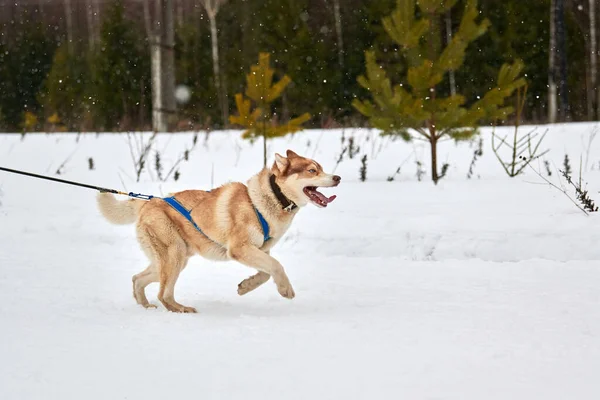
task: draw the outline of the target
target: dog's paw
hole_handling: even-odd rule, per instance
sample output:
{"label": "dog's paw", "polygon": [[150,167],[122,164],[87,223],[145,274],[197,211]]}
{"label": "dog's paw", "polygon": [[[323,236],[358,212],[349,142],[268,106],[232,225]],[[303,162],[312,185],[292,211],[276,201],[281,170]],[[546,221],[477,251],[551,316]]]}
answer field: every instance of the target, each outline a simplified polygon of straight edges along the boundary
{"label": "dog's paw", "polygon": [[244,281],[243,281],[239,284],[238,285],[237,291],[238,295],[242,296],[246,294],[252,290],[252,289],[246,280]]}
{"label": "dog's paw", "polygon": [[287,284],[289,285],[283,285],[278,287],[278,291],[282,297],[289,299],[293,299],[295,297],[295,293],[291,285]]}
{"label": "dog's paw", "polygon": [[157,305],[150,303],[144,305],[143,304],[144,308],[149,309],[156,309],[157,307]]}
{"label": "dog's paw", "polygon": [[242,296],[251,291],[255,288],[251,286],[253,286],[250,282],[250,278],[246,279],[245,279],[238,284],[238,293],[241,297]]}
{"label": "dog's paw", "polygon": [[168,311],[176,313],[197,313],[197,311],[194,307],[190,307],[182,305],[176,302],[171,303],[167,302],[163,302],[163,304]]}
{"label": "dog's paw", "polygon": [[259,272],[251,277],[245,279],[239,283],[237,291],[240,296],[244,295],[254,290],[269,280],[270,276],[263,272]]}

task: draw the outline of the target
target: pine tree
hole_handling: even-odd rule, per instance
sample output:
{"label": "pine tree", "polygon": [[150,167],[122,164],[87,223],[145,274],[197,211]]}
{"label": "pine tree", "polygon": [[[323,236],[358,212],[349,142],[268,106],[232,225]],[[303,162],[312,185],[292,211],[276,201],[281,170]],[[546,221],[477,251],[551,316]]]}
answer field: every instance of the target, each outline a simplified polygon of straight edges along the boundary
{"label": "pine tree", "polygon": [[122,127],[123,122],[131,119],[137,114],[144,115],[143,105],[149,106],[150,70],[149,61],[140,33],[131,23],[125,19],[123,0],[114,0],[108,8],[101,26],[100,41],[93,63],[94,88],[90,94],[97,121],[102,128],[109,129],[116,127]]}
{"label": "pine tree", "polygon": [[[524,65],[518,60],[513,65],[505,64],[501,67],[495,86],[467,108],[465,96],[459,94],[441,97],[439,87],[448,71],[459,69],[464,62],[467,45],[486,32],[490,22],[486,19],[477,23],[478,12],[476,0],[468,0],[459,28],[444,49],[441,44],[440,22],[443,15],[456,4],[458,0],[397,0],[397,9],[389,16],[382,19],[384,29],[399,47],[407,66],[403,72],[403,81],[393,87],[385,71],[377,63],[375,55],[371,50],[366,52],[366,75],[358,78],[359,84],[368,90],[374,101],[354,99],[353,105],[358,111],[369,118],[372,125],[387,134],[398,135],[406,141],[413,139],[412,128],[418,136],[427,140],[431,148],[432,179],[436,184],[440,178],[437,166],[437,142],[446,136],[456,140],[468,139],[477,133],[478,123],[483,119],[504,119],[513,109],[504,105],[504,100],[525,83],[525,79],[519,77]],[[417,2],[419,10],[418,17],[416,11]]]}
{"label": "pine tree", "polygon": [[52,66],[44,84],[44,90],[39,95],[40,103],[44,105],[46,116],[54,116],[54,121],[48,120],[49,123],[56,125],[60,122],[64,123],[69,130],[80,130],[87,102],[84,95],[85,85],[89,82],[88,67],[84,58],[71,55],[66,45],[62,45],[55,52]]}
{"label": "pine tree", "polygon": [[270,53],[259,53],[259,63],[251,67],[251,71],[246,77],[247,86],[245,94],[249,99],[245,99],[242,93],[236,94],[235,98],[238,114],[237,116],[230,116],[230,122],[246,128],[242,136],[243,138],[253,140],[259,137],[263,137],[263,164],[266,168],[267,151],[266,142],[268,138],[280,137],[301,130],[302,124],[310,119],[310,115],[306,113],[281,125],[277,122],[271,108],[272,103],[281,96],[286,87],[291,83],[291,79],[285,74],[278,82],[273,84],[273,76],[275,71],[270,67]]}
{"label": "pine tree", "polygon": [[17,23],[17,29],[15,37],[6,44],[0,44],[0,109],[2,110],[3,124],[8,130],[16,130],[24,123],[25,113],[41,114],[37,95],[51,66],[53,53],[55,45],[47,31],[41,24],[25,20]]}
{"label": "pine tree", "polygon": [[214,80],[207,80],[207,76],[211,75],[212,71],[211,50],[211,43],[208,29],[205,24],[193,23],[189,22],[178,26],[176,32],[176,48],[175,52],[176,62],[176,81],[180,84],[186,85],[191,91],[191,99],[185,104],[179,104],[180,115],[184,115],[195,123],[201,126],[212,121],[219,121],[220,115],[218,98],[214,84]]}

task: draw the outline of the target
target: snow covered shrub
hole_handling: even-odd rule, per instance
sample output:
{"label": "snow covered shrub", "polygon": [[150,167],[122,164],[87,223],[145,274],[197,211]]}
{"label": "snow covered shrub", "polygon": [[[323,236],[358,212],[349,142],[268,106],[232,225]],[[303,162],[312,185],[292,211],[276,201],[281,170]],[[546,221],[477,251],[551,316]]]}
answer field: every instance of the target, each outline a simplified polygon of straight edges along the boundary
{"label": "snow covered shrub", "polygon": [[426,172],[425,171],[421,162],[422,161],[417,160],[415,161],[417,170],[416,171],[416,176],[419,182],[420,181],[421,181]]}
{"label": "snow covered shrub", "polygon": [[356,146],[354,136],[350,136],[347,140],[345,136],[345,131],[342,131],[341,142],[341,151],[337,159],[333,172],[336,170],[339,165],[344,159],[345,156],[347,155],[349,159],[353,159],[360,151],[360,146]]}
{"label": "snow covered shrub", "polygon": [[572,171],[570,163],[570,160],[567,153],[565,156],[563,162],[563,169],[565,174],[570,175],[571,175]]}
{"label": "snow covered shrub", "polygon": [[367,178],[367,155],[365,154],[361,159],[361,166],[359,171],[360,177],[361,182],[365,182]]}
{"label": "snow covered shrub", "polygon": [[549,162],[546,160],[544,160],[544,164],[546,171],[546,172],[548,176],[552,176],[552,171],[551,171]]}
{"label": "snow covered shrub", "polygon": [[401,172],[401,166],[399,166],[393,174],[387,177],[387,181],[390,182],[394,181],[395,177]]}
{"label": "snow covered shrub", "polygon": [[577,199],[582,205],[584,209],[589,212],[598,212],[598,206],[596,206],[594,201],[589,197],[587,189],[583,188],[582,186],[581,169],[580,172],[579,179],[577,183],[573,182],[571,175],[565,171],[560,170],[561,174],[566,180],[575,190]]}
{"label": "snow covered shrub", "polygon": [[360,146],[356,146],[355,144],[355,140],[354,136],[352,136],[348,138],[348,155],[350,159],[353,159],[360,151]]}
{"label": "snow covered shrub", "polygon": [[483,140],[480,136],[477,147],[474,151],[472,160],[469,169],[467,176],[467,179],[471,179],[474,173],[474,169],[477,159],[483,155]]}
{"label": "snow covered shrub", "polygon": [[[498,137],[495,131],[495,126],[492,135],[492,148],[498,160],[509,177],[515,177],[522,173],[525,168],[533,161],[545,155],[550,150],[546,150],[540,153],[540,146],[547,132],[547,130],[538,138],[539,134],[536,128],[524,135],[519,134],[520,121],[523,109],[526,101],[527,84],[516,90],[516,114],[514,130],[511,143],[508,140],[508,134],[502,138]],[[509,150],[509,156],[505,162],[500,153],[503,147]],[[496,140],[500,140],[498,144],[496,146]],[[538,139],[534,145],[535,139]]]}
{"label": "snow covered shrub", "polygon": [[162,181],[163,179],[163,167],[162,165],[160,153],[157,151],[155,153],[155,168],[157,175],[158,179]]}
{"label": "snow covered shrub", "polygon": [[[581,168],[581,161],[580,164],[580,175],[577,183],[573,182],[571,175],[564,170],[559,170],[560,174],[564,177],[568,184],[572,186],[575,189],[576,197],[580,204],[575,201],[568,192],[567,189],[559,179],[559,183],[560,187],[545,177],[529,163],[526,164],[531,170],[550,186],[561,192],[580,210],[587,215],[591,212],[597,212],[598,208],[593,200],[588,196],[588,191],[582,187]],[[565,160],[569,160],[567,156]],[[564,164],[568,165],[568,162]],[[523,155],[521,158],[524,159]]]}

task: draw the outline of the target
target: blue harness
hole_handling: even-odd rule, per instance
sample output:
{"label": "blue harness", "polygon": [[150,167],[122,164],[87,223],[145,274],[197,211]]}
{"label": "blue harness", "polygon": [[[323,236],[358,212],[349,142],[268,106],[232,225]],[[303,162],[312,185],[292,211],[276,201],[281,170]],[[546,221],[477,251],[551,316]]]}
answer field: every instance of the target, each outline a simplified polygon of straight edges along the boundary
{"label": "blue harness", "polygon": [[[174,197],[161,198],[163,200],[179,213],[194,226],[194,228],[208,239],[214,242],[214,240],[210,239],[200,228],[194,221],[191,215],[191,212],[187,210],[184,206],[175,199]],[[261,225],[263,233],[263,237],[264,243],[271,239],[269,226],[267,221],[256,207],[254,207],[257,217]]]}

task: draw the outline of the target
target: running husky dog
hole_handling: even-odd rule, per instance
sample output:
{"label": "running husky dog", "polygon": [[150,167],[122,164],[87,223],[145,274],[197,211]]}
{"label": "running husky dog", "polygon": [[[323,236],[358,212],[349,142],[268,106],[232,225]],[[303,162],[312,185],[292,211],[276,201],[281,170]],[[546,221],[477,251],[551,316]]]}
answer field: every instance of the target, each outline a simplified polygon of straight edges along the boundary
{"label": "running husky dog", "polygon": [[174,287],[180,273],[185,267],[190,257],[197,254],[212,260],[235,260],[258,271],[255,275],[243,280],[238,286],[238,294],[243,295],[266,283],[272,276],[280,295],[291,300],[296,296],[282,265],[270,255],[270,249],[282,238],[300,208],[310,203],[325,208],[336,196],[326,197],[316,188],[338,186],[341,180],[339,176],[325,173],[319,163],[287,150],[286,157],[276,154],[272,169],[265,168],[248,180],[247,185],[237,182],[229,183],[210,191],[188,190],[176,193],[171,197],[163,199],[117,201],[111,193],[100,193],[97,198],[100,211],[107,220],[114,224],[130,224],[136,222],[137,237],[141,247],[150,260],[150,265],[143,271],[133,276],[133,294],[138,304],[148,308],[156,308],[148,300],[145,294],[145,287],[153,282],[160,282],[158,298],[170,312],[196,312],[195,308],[185,306],[175,301]]}

